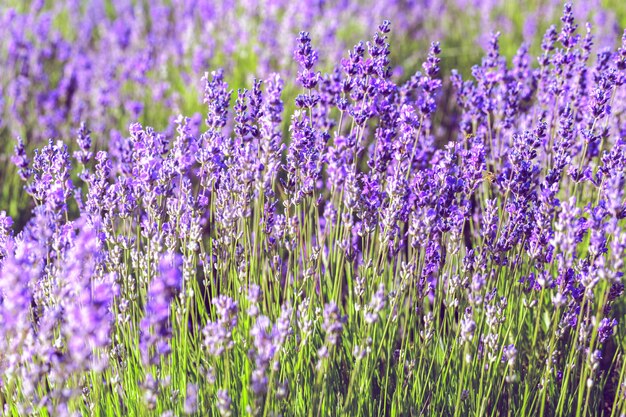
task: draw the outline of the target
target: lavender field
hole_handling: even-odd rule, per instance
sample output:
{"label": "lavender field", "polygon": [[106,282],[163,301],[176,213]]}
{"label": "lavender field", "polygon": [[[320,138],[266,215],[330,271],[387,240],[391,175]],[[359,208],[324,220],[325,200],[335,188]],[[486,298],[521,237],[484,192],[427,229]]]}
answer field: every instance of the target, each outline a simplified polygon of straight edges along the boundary
{"label": "lavender field", "polygon": [[589,416],[626,417],[626,4],[616,0],[563,1],[445,0],[286,1],[282,0],[0,0],[0,416],[154,416],[158,417],[209,416]]}

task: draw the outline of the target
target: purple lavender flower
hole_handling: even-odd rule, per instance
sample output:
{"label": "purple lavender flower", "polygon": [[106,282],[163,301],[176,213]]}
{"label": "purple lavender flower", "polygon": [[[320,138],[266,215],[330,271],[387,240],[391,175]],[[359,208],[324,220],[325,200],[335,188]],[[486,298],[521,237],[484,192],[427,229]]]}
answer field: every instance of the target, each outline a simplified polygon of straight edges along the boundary
{"label": "purple lavender flower", "polygon": [[618,323],[616,319],[610,319],[605,317],[601,321],[598,328],[598,336],[600,343],[604,343],[612,336],[614,332],[614,328],[616,327]]}
{"label": "purple lavender flower", "polygon": [[232,401],[228,394],[226,390],[219,389],[217,393],[217,407],[220,413],[220,417],[229,417],[232,415],[231,406]]}
{"label": "purple lavender flower", "polygon": [[505,362],[510,367],[514,366],[517,356],[517,350],[513,344],[509,344],[511,345],[506,345],[503,349],[502,358],[502,362]]}
{"label": "purple lavender flower", "polygon": [[387,299],[385,292],[385,288],[383,284],[380,284],[377,291],[373,295],[365,314],[365,319],[366,323],[371,324],[376,323],[379,319],[379,315],[381,311],[385,308]]}
{"label": "purple lavender flower", "polygon": [[186,394],[183,409],[184,414],[191,415],[197,412],[198,406],[198,387],[194,384],[188,384],[186,390]]}
{"label": "purple lavender flower", "polygon": [[73,156],[80,164],[84,165],[91,159],[92,155],[91,149],[92,143],[89,130],[84,122],[80,126],[77,137],[77,143],[79,150],[74,152]]}
{"label": "purple lavender flower", "polygon": [[322,329],[325,334],[325,339],[328,345],[332,346],[336,345],[343,329],[343,325],[345,318],[341,315],[338,306],[332,302],[325,305],[323,313],[323,318]]}
{"label": "purple lavender flower", "polygon": [[572,3],[565,3],[563,15],[560,20],[563,24],[561,31],[559,35],[559,40],[562,44],[564,48],[569,49],[576,45],[579,39],[578,35],[574,36],[577,26],[574,22],[574,18],[572,10]]}
{"label": "purple lavender flower", "polygon": [[23,180],[27,180],[31,174],[29,167],[30,161],[26,153],[24,142],[18,136],[17,143],[14,148],[14,154],[11,158],[12,163],[17,166],[19,175]]}
{"label": "purple lavender flower", "polygon": [[206,120],[207,126],[211,132],[218,132],[226,125],[228,113],[228,109],[231,92],[228,90],[228,86],[223,79],[223,71],[219,70],[211,73],[211,78],[209,78],[209,74],[205,73],[203,80],[205,84],[204,89],[204,102],[208,107],[208,114]]}
{"label": "purple lavender flower", "polygon": [[294,58],[301,68],[301,69],[298,73],[297,80],[304,88],[310,90],[315,88],[318,82],[319,74],[314,72],[313,69],[318,59],[318,54],[312,47],[311,42],[311,38],[308,32],[300,32],[300,33],[297,39],[298,45],[294,53]]}
{"label": "purple lavender flower", "polygon": [[175,255],[163,255],[159,262],[159,272],[149,285],[148,294],[148,301],[146,307],[145,315],[140,324],[141,331],[140,344],[142,359],[145,364],[157,364],[163,356],[167,356],[170,351],[168,340],[171,336],[170,312],[171,304],[181,287],[182,277],[181,271],[182,259]]}
{"label": "purple lavender flower", "polygon": [[459,335],[461,343],[469,342],[473,339],[476,328],[477,327],[475,321],[473,320],[473,316],[472,309],[469,307],[466,309],[460,324],[460,331]]}
{"label": "purple lavender flower", "polygon": [[7,255],[7,246],[13,234],[12,230],[13,222],[12,218],[9,216],[7,216],[5,211],[0,211],[0,267],[2,262],[2,261]]}
{"label": "purple lavender flower", "polygon": [[232,333],[237,324],[238,305],[230,298],[224,295],[218,297],[213,299],[212,303],[215,307],[218,317],[217,321],[208,323],[205,327],[203,331],[205,338],[204,343],[207,348],[210,355],[219,356],[226,350],[231,349],[234,345],[232,337]]}

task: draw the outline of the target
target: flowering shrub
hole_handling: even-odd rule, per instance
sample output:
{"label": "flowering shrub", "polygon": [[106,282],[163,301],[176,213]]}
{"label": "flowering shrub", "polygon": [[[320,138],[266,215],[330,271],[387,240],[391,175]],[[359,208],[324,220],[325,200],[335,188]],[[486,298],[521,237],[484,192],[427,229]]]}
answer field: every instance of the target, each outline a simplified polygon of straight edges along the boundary
{"label": "flowering shrub", "polygon": [[390,22],[384,21],[369,42],[357,43],[332,71],[320,70],[316,46],[308,32],[299,33],[293,56],[298,67],[292,83],[299,86],[292,115],[285,111],[283,78],[274,72],[233,94],[219,69],[203,76],[205,119],[176,117],[173,130],[161,131],[136,123],[105,148],[92,139],[88,124],[81,125],[72,144],[52,141],[30,154],[18,140],[12,160],[32,202],[30,216],[22,229],[4,211],[0,216],[0,400],[4,415],[222,415],[626,415],[626,378],[623,295],[626,248],[626,86],[626,31],[618,47],[593,53],[593,29],[579,28],[567,3],[560,24],[547,30],[536,62],[524,44],[510,63],[500,54],[498,32],[490,36],[485,57],[466,80],[456,71],[449,78],[457,104],[443,120],[437,110],[444,84],[440,72],[441,45],[433,42],[422,68],[402,84],[395,81],[390,62]]}

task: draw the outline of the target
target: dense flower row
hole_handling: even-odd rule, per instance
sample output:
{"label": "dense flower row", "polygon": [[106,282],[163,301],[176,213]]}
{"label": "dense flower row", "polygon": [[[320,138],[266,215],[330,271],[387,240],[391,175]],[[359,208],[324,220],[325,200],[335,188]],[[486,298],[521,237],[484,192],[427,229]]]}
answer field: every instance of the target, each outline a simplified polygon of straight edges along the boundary
{"label": "dense flower row", "polygon": [[[441,117],[436,108],[442,88],[439,43],[433,43],[422,68],[405,83],[395,83],[390,65],[389,22],[384,20],[370,41],[358,43],[330,73],[319,70],[318,54],[309,32],[300,32],[293,55],[297,64],[295,112],[284,115],[283,79],[274,73],[233,95],[220,70],[204,75],[205,121],[178,116],[174,131],[159,132],[136,123],[103,151],[94,144],[88,124],[79,127],[74,145],[51,141],[30,156],[19,139],[12,159],[33,202],[30,221],[18,232],[5,212],[0,215],[0,401],[5,415],[253,415],[555,415],[626,415],[626,378],[623,295],[626,248],[626,31],[617,48],[594,51],[591,25],[579,28],[567,3],[560,24],[547,30],[536,62],[523,45],[509,65],[499,50],[498,33],[491,35],[485,56],[467,80],[455,71],[450,78],[456,96],[456,110]],[[454,133],[441,147],[439,131]]]}
{"label": "dense flower row", "polygon": [[[69,129],[86,120],[103,143],[116,135],[115,131],[130,120],[147,119],[163,127],[174,125],[168,110],[173,107],[182,112],[197,109],[195,92],[183,87],[195,83],[208,68],[222,66],[238,85],[250,82],[253,74],[266,78],[273,70],[288,75],[293,68],[291,55],[298,30],[308,30],[323,49],[327,62],[338,61],[352,43],[366,35],[364,31],[386,18],[393,21],[399,45],[410,45],[410,49],[399,54],[397,71],[415,61],[415,46],[431,40],[453,37],[454,23],[459,13],[476,21],[476,27],[487,31],[492,28],[511,29],[515,26],[504,5],[491,1],[450,0],[329,2],[313,1],[297,2],[281,0],[246,1],[154,0],[149,2],[125,0],[55,1],[34,0],[14,3],[15,8],[0,8],[0,91],[0,140],[7,141],[16,134],[42,144],[49,138],[69,135]],[[592,18],[602,32],[601,44],[612,46],[618,29],[614,15],[595,0],[579,3],[576,11],[579,18]],[[535,36],[538,29],[558,15],[561,1],[552,1],[526,13],[523,33],[529,40]],[[484,33],[473,28],[473,34],[457,34],[473,42]]]}

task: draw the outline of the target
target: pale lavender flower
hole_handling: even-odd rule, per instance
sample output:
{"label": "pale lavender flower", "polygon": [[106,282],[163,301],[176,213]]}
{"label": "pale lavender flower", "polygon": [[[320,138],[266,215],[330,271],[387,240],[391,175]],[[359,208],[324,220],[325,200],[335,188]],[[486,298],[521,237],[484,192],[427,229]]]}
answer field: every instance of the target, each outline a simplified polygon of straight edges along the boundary
{"label": "pale lavender flower", "polygon": [[606,342],[614,333],[614,329],[618,323],[616,319],[610,319],[605,317],[601,321],[598,328],[599,341],[602,343]]}
{"label": "pale lavender flower", "polygon": [[227,390],[220,389],[217,393],[217,407],[221,417],[229,417],[232,415],[231,406],[232,401],[229,395]]}
{"label": "pale lavender flower", "polygon": [[158,364],[162,356],[167,356],[171,350],[169,343],[171,332],[170,311],[172,302],[177,295],[182,283],[182,273],[181,269],[182,261],[181,257],[173,254],[163,255],[159,262],[159,269],[158,274],[150,283],[148,291],[148,300],[144,317],[140,324],[141,331],[140,344],[142,359],[145,364]]}
{"label": "pale lavender flower", "polygon": [[343,329],[343,324],[345,321],[345,317],[341,316],[338,306],[333,302],[324,305],[322,328],[325,334],[325,339],[328,345],[332,346],[336,345]]}
{"label": "pale lavender flower", "polygon": [[187,384],[185,400],[184,399],[183,412],[187,415],[191,415],[197,412],[198,408],[198,389],[197,385],[189,383],[191,384]]}
{"label": "pale lavender flower", "polygon": [[385,288],[384,284],[380,284],[376,292],[372,295],[372,299],[367,307],[365,314],[365,319],[366,323],[371,324],[377,323],[379,319],[379,315],[386,305],[387,299],[385,292]]}
{"label": "pale lavender flower", "polygon": [[204,342],[209,354],[215,356],[219,356],[225,351],[233,348],[234,344],[232,334],[237,324],[238,307],[237,303],[230,298],[224,295],[218,297],[213,299],[212,303],[215,307],[218,317],[216,321],[207,323],[203,330]]}
{"label": "pale lavender flower", "polygon": [[460,323],[460,331],[459,336],[461,343],[469,342],[473,339],[475,330],[477,326],[473,318],[473,314],[472,310],[469,306],[465,311]]}
{"label": "pale lavender flower", "polygon": [[505,362],[510,367],[514,366],[517,356],[517,350],[513,344],[508,345],[504,346],[502,354],[502,362]]}

